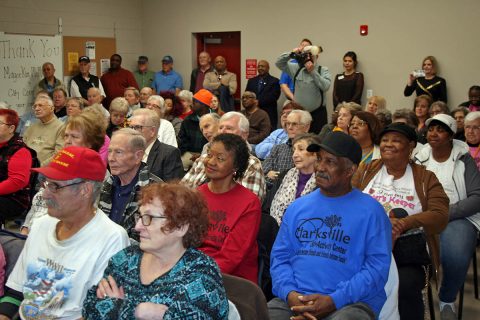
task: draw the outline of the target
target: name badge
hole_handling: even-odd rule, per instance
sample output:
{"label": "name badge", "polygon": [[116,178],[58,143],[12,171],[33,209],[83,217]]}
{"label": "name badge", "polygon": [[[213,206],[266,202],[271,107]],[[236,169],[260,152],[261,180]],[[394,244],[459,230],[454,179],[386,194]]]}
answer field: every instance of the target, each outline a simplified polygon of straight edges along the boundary
{"label": "name badge", "polygon": [[344,75],[340,75],[339,77],[338,75],[338,80],[340,80],[344,79]]}

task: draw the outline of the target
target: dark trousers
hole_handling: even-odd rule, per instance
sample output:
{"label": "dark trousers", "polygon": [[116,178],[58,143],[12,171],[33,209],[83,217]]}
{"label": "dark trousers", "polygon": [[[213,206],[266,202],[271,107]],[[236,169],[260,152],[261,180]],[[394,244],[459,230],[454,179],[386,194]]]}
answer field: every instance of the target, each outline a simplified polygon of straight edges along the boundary
{"label": "dark trousers", "polygon": [[311,112],[310,113],[312,117],[312,123],[311,123],[309,132],[317,134],[319,134],[323,126],[328,123],[327,115],[327,111],[325,106],[320,106],[320,107]]}
{"label": "dark trousers", "polygon": [[228,87],[221,85],[218,89],[219,95],[219,99],[220,105],[222,109],[224,112],[235,111],[234,103],[234,99],[232,95],[231,95]]}
{"label": "dark trousers", "polygon": [[7,197],[4,197],[0,196],[0,223],[4,223],[6,219],[7,219],[20,216],[24,214],[26,208],[17,202]]}
{"label": "dark trousers", "polygon": [[411,320],[424,320],[424,307],[422,294],[422,290],[425,286],[426,278],[424,268],[421,266],[410,265],[406,266],[398,267],[399,279],[399,294],[398,303],[400,319]]}

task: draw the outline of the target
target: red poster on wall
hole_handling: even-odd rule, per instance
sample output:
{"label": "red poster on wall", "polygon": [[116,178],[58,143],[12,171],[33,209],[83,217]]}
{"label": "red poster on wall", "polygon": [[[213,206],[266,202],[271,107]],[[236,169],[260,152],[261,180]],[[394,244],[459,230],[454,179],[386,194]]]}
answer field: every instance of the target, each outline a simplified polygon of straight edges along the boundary
{"label": "red poster on wall", "polygon": [[246,59],[246,79],[250,79],[256,76],[257,74],[257,59]]}

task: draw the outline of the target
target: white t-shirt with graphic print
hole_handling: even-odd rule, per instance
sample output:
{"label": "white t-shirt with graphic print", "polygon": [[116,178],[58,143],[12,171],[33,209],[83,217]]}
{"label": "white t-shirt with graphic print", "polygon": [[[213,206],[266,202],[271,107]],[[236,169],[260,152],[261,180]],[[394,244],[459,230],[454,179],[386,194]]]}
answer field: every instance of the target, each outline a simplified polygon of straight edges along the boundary
{"label": "white t-shirt with graphic print", "polygon": [[364,192],[369,194],[382,204],[388,216],[390,214],[391,210],[396,208],[403,209],[410,215],[422,212],[422,207],[417,192],[416,193],[412,169],[410,165],[408,165],[404,175],[399,179],[394,180],[394,177],[387,172],[386,166],[382,166],[381,170],[374,177],[363,191]]}
{"label": "white t-shirt with graphic print", "polygon": [[48,215],[40,217],[32,227],[24,247],[16,264],[6,284],[10,288],[23,293],[24,299],[20,306],[19,312],[22,319],[81,319],[82,306],[88,290],[99,282],[111,256],[126,247],[129,243],[126,231],[120,226],[109,219],[101,210],[97,209],[95,216],[79,231],[69,239],[59,241],[56,236],[56,227],[59,220]]}

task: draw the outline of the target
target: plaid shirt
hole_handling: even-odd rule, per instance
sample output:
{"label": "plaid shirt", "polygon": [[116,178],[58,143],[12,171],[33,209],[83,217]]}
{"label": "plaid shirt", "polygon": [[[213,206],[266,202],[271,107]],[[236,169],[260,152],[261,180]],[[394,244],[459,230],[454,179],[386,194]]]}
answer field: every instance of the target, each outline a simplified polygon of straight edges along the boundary
{"label": "plaid shirt", "polygon": [[[131,193],[124,212],[123,215],[123,220],[121,224],[127,232],[129,237],[138,240],[138,236],[133,229],[136,223],[134,216],[138,209],[137,196],[140,188],[154,182],[163,182],[160,178],[149,172],[147,165],[143,161],[139,169],[138,180]],[[113,185],[113,179],[110,175],[107,180],[103,183],[98,206],[107,216],[110,216],[112,207]]]}
{"label": "plaid shirt", "polygon": [[[239,183],[257,195],[261,202],[265,195],[265,179],[260,160],[254,156],[250,155],[249,157],[247,169]],[[203,163],[207,155],[208,154],[204,154],[196,160],[191,168],[182,180],[183,184],[191,188],[195,188],[207,182],[207,178],[205,174],[205,168]]]}
{"label": "plaid shirt", "polygon": [[273,148],[270,154],[263,162],[262,166],[265,173],[266,174],[271,171],[276,171],[280,172],[287,171],[294,167],[293,156],[293,148],[290,139],[287,143],[276,145]]}

